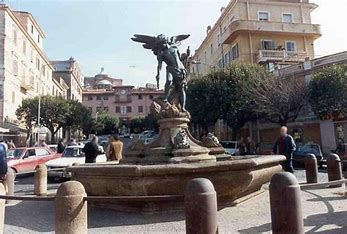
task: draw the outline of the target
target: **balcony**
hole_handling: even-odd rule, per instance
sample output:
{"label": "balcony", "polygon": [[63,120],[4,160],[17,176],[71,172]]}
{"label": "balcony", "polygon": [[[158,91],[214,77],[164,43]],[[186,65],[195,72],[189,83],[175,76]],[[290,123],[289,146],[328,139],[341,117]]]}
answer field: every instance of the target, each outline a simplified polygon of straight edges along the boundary
{"label": "balcony", "polygon": [[257,32],[273,34],[292,35],[311,36],[315,38],[321,37],[320,26],[316,24],[289,23],[278,22],[266,21],[242,20],[236,20],[230,24],[226,31],[222,35],[222,44],[228,44],[232,43],[235,38],[239,33],[244,32],[251,32],[255,33]]}
{"label": "balcony", "polygon": [[33,85],[32,82],[28,81],[25,77],[22,77],[20,83],[20,87],[26,90],[27,91],[33,89]]}
{"label": "balcony", "polygon": [[280,61],[287,62],[304,62],[306,57],[307,57],[307,53],[305,52],[290,51],[282,50],[259,50],[258,59],[258,63],[261,62],[266,62],[271,61],[282,62]]}

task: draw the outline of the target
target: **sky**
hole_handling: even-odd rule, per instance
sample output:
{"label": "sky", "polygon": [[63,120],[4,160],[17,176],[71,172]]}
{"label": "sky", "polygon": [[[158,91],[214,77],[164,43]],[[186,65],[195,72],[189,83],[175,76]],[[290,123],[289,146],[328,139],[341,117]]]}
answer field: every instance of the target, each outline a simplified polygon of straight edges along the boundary
{"label": "sky", "polygon": [[[214,25],[220,14],[220,8],[227,5],[230,0],[4,0],[14,10],[28,11],[32,13],[45,33],[44,50],[50,60],[65,60],[72,56],[79,62],[84,76],[93,76],[99,72],[102,66],[111,77],[123,79],[125,84],[129,84],[137,86],[142,86],[147,83],[155,83],[156,59],[150,50],[143,49],[141,45],[130,40],[132,34],[140,34],[157,35],[162,33],[168,36],[180,34],[191,34],[190,38],[182,43],[180,50],[184,51],[189,45],[193,52],[205,38],[207,25]],[[347,16],[347,0],[310,0],[320,6],[312,12],[312,23],[321,24],[323,36],[315,42],[316,57],[347,50],[347,32],[346,28]]]}

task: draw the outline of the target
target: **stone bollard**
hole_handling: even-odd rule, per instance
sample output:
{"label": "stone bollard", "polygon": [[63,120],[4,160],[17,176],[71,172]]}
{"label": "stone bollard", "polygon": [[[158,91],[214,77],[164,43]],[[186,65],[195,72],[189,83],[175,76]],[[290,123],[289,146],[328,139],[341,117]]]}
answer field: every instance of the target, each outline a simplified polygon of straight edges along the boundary
{"label": "stone bollard", "polygon": [[[4,226],[5,212],[5,201],[4,199],[0,199],[0,234],[3,234],[4,230]],[[0,195],[6,195],[6,193],[4,185],[0,183]]]}
{"label": "stone bollard", "polygon": [[189,234],[201,233],[208,234],[214,234],[218,232],[217,217],[217,199],[216,192],[213,185],[210,180],[203,178],[196,178],[188,182],[185,192],[184,203],[185,207],[185,211],[186,233]]}
{"label": "stone bollard", "polygon": [[69,181],[62,184],[58,189],[55,199],[55,234],[87,234],[87,201],[84,201],[84,199],[87,195],[83,186],[80,182],[74,181]]}
{"label": "stone bollard", "polygon": [[318,172],[317,159],[314,154],[307,154],[305,158],[305,163],[306,179],[307,183],[317,183],[318,181]]}
{"label": "stone bollard", "polygon": [[[16,175],[15,171],[11,168],[9,166],[6,179],[5,187],[6,195],[10,196],[14,196],[14,192],[15,182]],[[6,200],[6,204],[11,204],[15,202],[16,201],[10,200]]]}
{"label": "stone bollard", "polygon": [[[327,159],[327,164],[328,180],[331,181],[341,180],[342,178],[342,170],[341,161],[338,155],[333,153],[329,155]],[[333,185],[329,187],[341,187],[342,185],[342,184],[340,185]]]}
{"label": "stone bollard", "polygon": [[45,164],[40,164],[35,168],[34,181],[34,194],[37,196],[43,196],[47,195],[47,168]]}
{"label": "stone bollard", "polygon": [[271,210],[272,230],[273,234],[281,234],[285,233],[292,234],[304,234],[304,226],[303,222],[301,205],[300,194],[300,187],[295,176],[293,174],[286,172],[279,172],[274,175],[271,179],[270,184],[270,204]]}

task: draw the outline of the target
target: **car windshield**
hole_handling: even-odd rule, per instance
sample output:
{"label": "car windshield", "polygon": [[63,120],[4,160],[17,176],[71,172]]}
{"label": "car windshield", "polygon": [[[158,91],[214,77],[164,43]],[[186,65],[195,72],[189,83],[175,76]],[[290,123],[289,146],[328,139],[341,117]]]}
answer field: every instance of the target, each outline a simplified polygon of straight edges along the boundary
{"label": "car windshield", "polygon": [[21,157],[22,153],[23,155],[24,149],[9,149],[7,152],[7,158],[17,158]]}
{"label": "car windshield", "polygon": [[221,142],[221,145],[225,148],[236,148],[236,143],[234,142]]}
{"label": "car windshield", "polygon": [[62,157],[83,157],[84,155],[81,151],[81,149],[79,148],[66,148],[63,153]]}

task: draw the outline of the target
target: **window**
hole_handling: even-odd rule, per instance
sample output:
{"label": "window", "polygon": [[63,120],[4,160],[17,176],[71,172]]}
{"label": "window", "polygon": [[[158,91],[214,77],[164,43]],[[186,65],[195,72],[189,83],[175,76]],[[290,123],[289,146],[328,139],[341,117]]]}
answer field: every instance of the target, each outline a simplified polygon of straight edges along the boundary
{"label": "window", "polygon": [[276,46],[274,41],[270,40],[262,40],[261,42],[261,46],[262,50],[274,50]]}
{"label": "window", "polygon": [[26,152],[25,156],[28,157],[35,157],[36,156],[35,149],[30,149]]}
{"label": "window", "polygon": [[36,66],[39,71],[40,71],[40,59],[38,58],[36,58]]}
{"label": "window", "polygon": [[18,76],[18,64],[17,60],[13,60],[13,71],[12,72],[14,76]]}
{"label": "window", "polygon": [[26,43],[27,42],[23,41],[23,53],[25,56],[26,52]]}
{"label": "window", "polygon": [[140,93],[138,96],[139,101],[140,100],[144,99],[143,98],[143,97]]}
{"label": "window", "polygon": [[31,32],[33,35],[34,31],[34,27],[35,26],[31,25]]}
{"label": "window", "polygon": [[221,58],[218,62],[218,66],[219,68],[223,68],[223,62]]}
{"label": "window", "polygon": [[239,50],[238,43],[236,44],[230,49],[228,53],[229,55],[229,63],[234,60],[238,58],[239,58]]}
{"label": "window", "polygon": [[39,34],[37,39],[38,43],[40,43],[40,36]]}
{"label": "window", "polygon": [[132,107],[131,106],[127,106],[126,109],[126,113],[131,113],[132,111]]}
{"label": "window", "polygon": [[291,13],[282,13],[282,22],[287,23],[293,23],[293,14]]}
{"label": "window", "polygon": [[153,98],[153,95],[151,93],[149,96],[150,100],[154,99]]}
{"label": "window", "polygon": [[296,51],[296,43],[293,41],[286,41],[285,47],[286,51],[292,52]]}
{"label": "window", "polygon": [[14,30],[13,33],[13,41],[14,45],[17,45],[17,30]]}
{"label": "window", "polygon": [[120,112],[122,113],[120,114],[126,114],[127,113],[126,110],[127,112],[126,106],[121,106]]}
{"label": "window", "polygon": [[219,33],[217,36],[217,47],[220,47],[221,43],[221,36]]}
{"label": "window", "polygon": [[138,106],[138,112],[141,113],[143,112],[143,106]]}
{"label": "window", "polygon": [[120,106],[116,106],[115,109],[115,110],[116,113],[120,113],[121,111],[121,110]]}
{"label": "window", "polygon": [[225,64],[229,64],[229,57],[227,52],[224,56],[224,60]]}
{"label": "window", "polygon": [[101,100],[101,96],[99,94],[96,99],[99,100]]}
{"label": "window", "polygon": [[89,95],[88,98],[89,102],[91,100],[93,100],[93,96]]}
{"label": "window", "polygon": [[15,98],[15,93],[16,92],[12,91],[12,102],[14,105],[16,97]]}
{"label": "window", "polygon": [[46,156],[50,154],[46,149],[36,149],[36,155],[39,156]]}
{"label": "window", "polygon": [[213,52],[213,44],[211,44],[210,47],[210,53],[212,56]]}
{"label": "window", "polygon": [[259,12],[258,13],[258,20],[261,21],[269,21],[270,17],[270,16],[269,12],[261,11]]}
{"label": "window", "polygon": [[104,95],[103,98],[103,100],[108,100],[109,99],[108,95]]}

